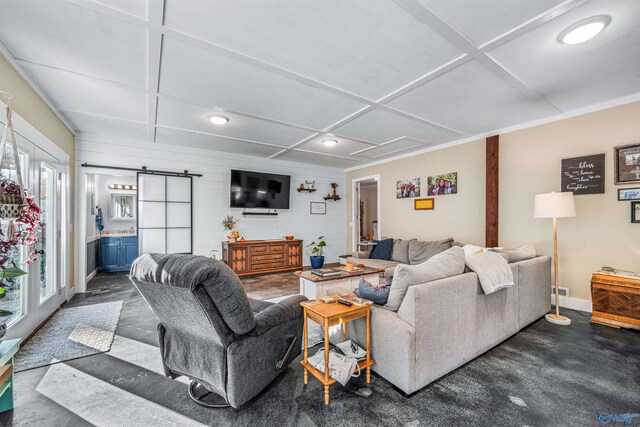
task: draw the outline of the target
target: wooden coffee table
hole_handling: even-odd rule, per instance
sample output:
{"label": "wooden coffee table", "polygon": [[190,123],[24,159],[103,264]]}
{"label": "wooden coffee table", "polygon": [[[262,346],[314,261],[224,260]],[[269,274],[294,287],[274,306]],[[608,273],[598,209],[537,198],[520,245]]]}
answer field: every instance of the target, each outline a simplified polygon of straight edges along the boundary
{"label": "wooden coffee table", "polygon": [[364,267],[353,272],[345,272],[335,276],[321,277],[314,274],[309,271],[297,271],[294,273],[300,277],[300,294],[306,296],[309,300],[313,300],[322,296],[339,294],[340,293],[350,293],[358,287],[360,276],[364,276],[364,278],[376,286],[379,282],[379,274],[385,270],[366,267]]}
{"label": "wooden coffee table", "polygon": [[[360,370],[366,369],[366,381],[370,384],[370,368],[374,363],[370,355],[370,305],[360,306],[348,306],[337,303],[333,303],[329,304],[321,302],[318,304],[314,304],[317,300],[301,302],[304,313],[304,336],[303,340],[304,350],[304,355],[303,359],[300,363],[304,369],[304,383],[308,385],[308,371],[324,386],[324,401],[325,405],[329,405],[329,386],[337,381],[329,376],[329,329],[331,326],[342,325],[345,341],[347,337],[347,322],[362,318],[366,318],[366,359],[358,363]],[[324,330],[324,354],[325,366],[324,373],[317,369],[308,363],[308,320],[310,319],[322,326]],[[332,298],[336,299],[339,297],[335,296]]]}

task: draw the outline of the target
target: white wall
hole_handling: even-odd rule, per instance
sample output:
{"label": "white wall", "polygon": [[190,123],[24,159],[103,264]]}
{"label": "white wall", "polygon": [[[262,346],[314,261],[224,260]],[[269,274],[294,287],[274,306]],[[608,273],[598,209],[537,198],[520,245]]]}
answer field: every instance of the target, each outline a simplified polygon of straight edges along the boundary
{"label": "white wall", "polygon": [[[110,165],[139,168],[144,165],[151,169],[178,171],[188,170],[192,173],[202,173],[203,178],[193,178],[193,218],[194,254],[208,255],[213,248],[221,257],[221,241],[227,238],[221,224],[223,215],[231,214],[240,219],[237,229],[246,239],[275,239],[289,233],[305,241],[305,245],[323,234],[328,245],[325,251],[326,262],[338,262],[338,256],[345,253],[346,243],[346,200],[327,201],[327,215],[310,215],[309,210],[309,201],[323,201],[323,196],[331,191],[331,182],[338,182],[338,195],[345,196],[345,174],[343,170],[306,164],[266,159],[201,149],[135,141],[109,139],[108,143],[96,136],[90,140],[81,138],[76,139],[76,160],[78,165],[85,162],[98,165]],[[282,211],[276,217],[242,217],[242,209],[229,209],[230,173],[231,168],[286,174],[291,175],[291,189],[290,210]],[[295,188],[306,179],[316,181],[317,193],[296,192]],[[305,266],[310,261],[305,257]]]}
{"label": "white wall", "polygon": [[128,230],[132,227],[137,228],[137,220],[110,220],[110,197],[112,192],[135,195],[137,191],[125,190],[110,190],[108,187],[109,184],[127,184],[136,185],[136,177],[134,176],[95,175],[97,176],[96,185],[97,183],[97,203],[101,206],[103,215],[103,222],[104,228],[103,233],[109,231],[117,231],[121,229]]}
{"label": "white wall", "polygon": [[[592,273],[604,265],[623,270],[640,271],[640,224],[630,223],[630,202],[617,201],[617,189],[640,186],[636,184],[614,185],[613,147],[638,142],[640,133],[640,101],[500,135],[500,192],[499,245],[513,247],[529,243],[534,245],[538,254],[553,255],[552,220],[532,217],[535,194],[561,190],[561,159],[605,152],[605,194],[575,195],[577,217],[558,219],[560,285],[569,288],[571,298],[585,301],[578,306],[588,309],[591,298],[590,281]],[[380,216],[383,235],[401,238],[418,237],[421,241],[452,237],[463,243],[484,244],[485,218],[485,140],[467,143],[348,172],[349,182],[358,177],[380,174],[382,206]],[[458,195],[435,196],[435,209],[431,211],[414,211],[412,199],[395,199],[395,180],[415,177],[425,179],[428,175],[458,171]]]}
{"label": "white wall", "polygon": [[[460,242],[484,245],[485,195],[485,140],[480,140],[465,144],[417,155],[348,172],[348,203],[351,203],[351,183],[353,179],[368,176],[379,175],[380,195],[379,229],[382,236],[404,239],[416,238],[425,241],[439,240],[451,237]],[[450,172],[458,172],[458,194],[435,196],[435,210],[414,210],[414,198],[398,199],[396,195],[396,181],[413,178],[421,178],[421,193],[419,198],[427,198],[427,177]],[[348,237],[351,248],[351,232]],[[349,222],[351,222],[351,211],[349,211]]]}
{"label": "white wall", "polygon": [[500,135],[500,244],[510,247],[525,243],[533,243],[540,254],[553,255],[552,220],[533,218],[534,194],[561,190],[561,159],[605,152],[605,194],[575,195],[577,217],[558,219],[559,271],[560,286],[569,287],[571,298],[591,300],[590,280],[593,272],[606,265],[623,270],[640,271],[640,224],[631,223],[629,201],[617,201],[617,189],[638,187],[638,184],[614,185],[613,147],[638,142],[640,133],[640,101],[535,127]]}

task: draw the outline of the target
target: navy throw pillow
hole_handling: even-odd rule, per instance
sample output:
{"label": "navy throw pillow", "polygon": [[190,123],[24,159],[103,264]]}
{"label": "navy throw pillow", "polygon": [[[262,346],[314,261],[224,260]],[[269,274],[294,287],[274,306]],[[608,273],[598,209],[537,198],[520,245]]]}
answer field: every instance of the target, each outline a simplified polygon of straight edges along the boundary
{"label": "navy throw pillow", "polygon": [[378,244],[374,246],[369,255],[369,259],[390,260],[393,248],[393,239],[387,239],[383,240],[374,241]]}
{"label": "navy throw pillow", "polygon": [[387,283],[382,287],[375,287],[363,277],[361,277],[358,288],[354,292],[358,297],[370,300],[374,302],[374,304],[381,305],[385,305],[387,302],[391,285],[390,279],[387,279]]}

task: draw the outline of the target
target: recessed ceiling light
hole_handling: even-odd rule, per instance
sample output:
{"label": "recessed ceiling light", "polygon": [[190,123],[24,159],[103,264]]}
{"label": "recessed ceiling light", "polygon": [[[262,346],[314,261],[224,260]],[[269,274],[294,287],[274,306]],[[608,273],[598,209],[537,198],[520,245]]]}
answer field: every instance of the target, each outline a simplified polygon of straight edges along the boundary
{"label": "recessed ceiling light", "polygon": [[325,146],[330,147],[334,146],[339,142],[335,139],[326,139],[322,140],[322,142]]}
{"label": "recessed ceiling light", "polygon": [[206,117],[215,125],[219,125],[218,126],[227,124],[229,122],[229,118],[225,116],[217,114],[212,114]]}
{"label": "recessed ceiling light", "polygon": [[601,15],[585,19],[570,26],[560,33],[557,40],[561,43],[572,45],[582,43],[591,39],[600,33],[603,29],[607,27],[611,20],[610,16]]}

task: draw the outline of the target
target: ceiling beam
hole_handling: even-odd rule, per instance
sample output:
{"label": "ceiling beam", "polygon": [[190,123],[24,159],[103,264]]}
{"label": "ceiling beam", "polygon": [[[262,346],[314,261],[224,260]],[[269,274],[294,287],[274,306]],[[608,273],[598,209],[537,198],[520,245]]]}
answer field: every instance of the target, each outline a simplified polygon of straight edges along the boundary
{"label": "ceiling beam", "polygon": [[164,22],[164,0],[149,0],[148,54],[147,75],[148,104],[147,106],[148,122],[147,137],[149,142],[155,142],[156,133],[159,81],[161,69],[161,62],[163,35],[162,30]]}
{"label": "ceiling beam", "polygon": [[527,86],[468,39],[418,0],[394,0],[415,18],[466,53],[485,68],[491,72],[512,88],[531,101],[544,103],[550,106],[559,113],[563,112],[545,98],[532,89]]}
{"label": "ceiling beam", "polygon": [[588,2],[590,0],[567,0],[562,3],[554,7],[510,30],[506,33],[498,36],[480,46],[478,48],[484,52],[489,52],[527,33],[559,16],[564,14]]}
{"label": "ceiling beam", "polygon": [[[139,27],[146,28],[148,27],[148,21],[141,17],[127,12],[123,10],[112,7],[104,3],[99,2],[95,0],[67,0],[65,1],[75,5],[119,20]],[[149,9],[151,9],[153,5],[149,4]],[[150,4],[155,0],[149,0]]]}
{"label": "ceiling beam", "polygon": [[273,73],[289,79],[297,81],[309,86],[318,88],[323,90],[352,100],[373,107],[378,107],[385,110],[405,117],[419,123],[447,131],[452,131],[463,135],[465,134],[435,122],[408,114],[401,111],[378,102],[345,90],[300,74],[267,62],[200,38],[166,26],[163,29],[163,33],[167,36],[172,38],[213,53],[221,55]]}

